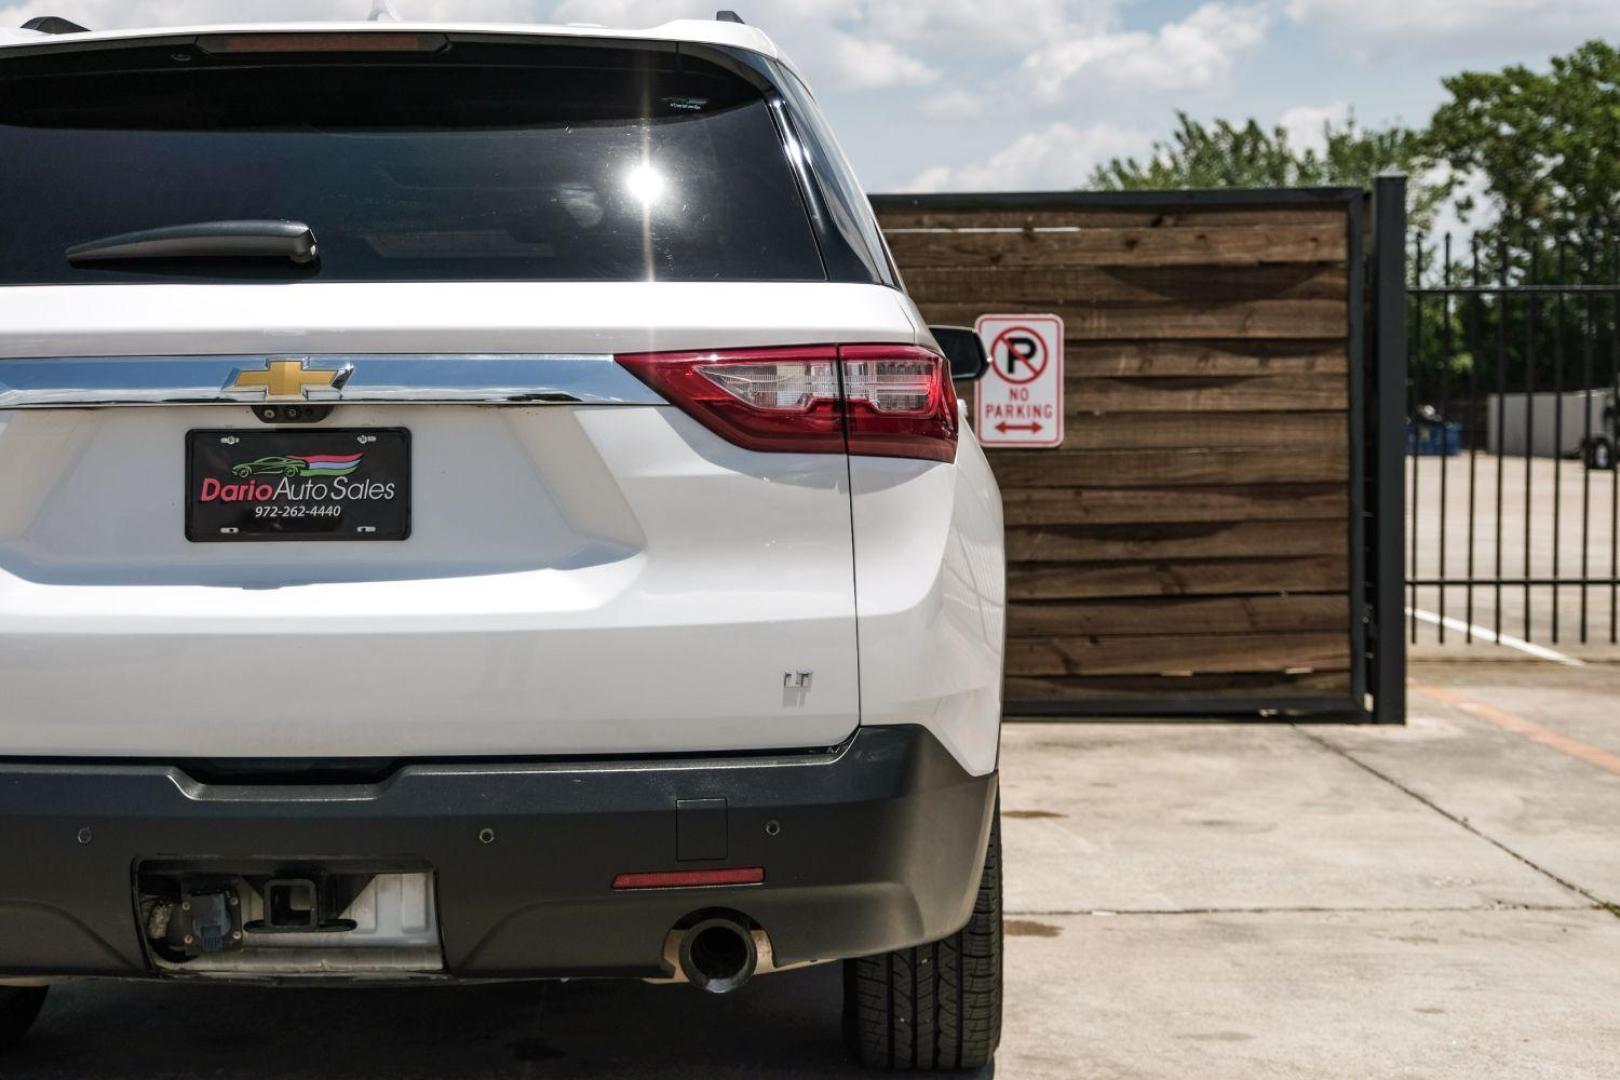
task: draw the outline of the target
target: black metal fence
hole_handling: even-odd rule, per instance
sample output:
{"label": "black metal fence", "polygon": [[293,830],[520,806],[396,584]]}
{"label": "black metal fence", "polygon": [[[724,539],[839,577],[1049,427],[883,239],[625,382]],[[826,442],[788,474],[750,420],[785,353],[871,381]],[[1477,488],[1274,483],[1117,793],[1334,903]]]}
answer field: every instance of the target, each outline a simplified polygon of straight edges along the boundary
{"label": "black metal fence", "polygon": [[1620,439],[1616,395],[1620,355],[1620,252],[1614,244],[1511,244],[1474,238],[1463,247],[1448,236],[1435,243],[1421,236],[1413,243],[1408,304],[1409,375],[1407,399],[1407,601],[1411,642],[1577,642],[1591,645],[1620,643],[1620,474],[1614,467]]}

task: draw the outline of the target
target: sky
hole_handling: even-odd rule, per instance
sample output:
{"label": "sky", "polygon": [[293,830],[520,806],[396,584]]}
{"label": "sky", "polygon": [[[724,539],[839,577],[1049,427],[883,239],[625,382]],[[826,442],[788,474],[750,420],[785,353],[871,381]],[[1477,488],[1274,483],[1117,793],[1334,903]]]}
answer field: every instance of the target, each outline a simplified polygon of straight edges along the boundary
{"label": "sky", "polygon": [[[1363,126],[1424,122],[1443,98],[1442,77],[1463,70],[1494,70],[1515,62],[1536,66],[1592,37],[1620,38],[1620,0],[830,0],[390,0],[404,19],[591,23],[642,28],[675,18],[711,18],[722,3],[768,32],[804,71],[868,191],[1045,190],[1083,187],[1091,168],[1113,156],[1143,155],[1172,129],[1178,108],[1202,119],[1225,117],[1285,126],[1301,140],[1319,140],[1323,122],[1353,114]],[[0,0],[0,26],[51,13],[95,28],[365,16],[373,0]]]}

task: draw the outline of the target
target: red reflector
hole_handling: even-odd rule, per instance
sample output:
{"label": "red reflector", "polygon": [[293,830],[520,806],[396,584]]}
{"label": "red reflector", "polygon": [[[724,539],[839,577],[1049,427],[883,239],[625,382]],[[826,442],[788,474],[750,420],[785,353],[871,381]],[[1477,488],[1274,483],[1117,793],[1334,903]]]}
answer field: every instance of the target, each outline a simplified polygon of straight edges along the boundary
{"label": "red reflector", "polygon": [[766,875],[762,867],[706,870],[693,870],[618,874],[613,881],[613,889],[618,890],[660,889],[763,884]]}
{"label": "red reflector", "polygon": [[203,39],[199,43],[206,52],[217,53],[310,53],[333,52],[356,53],[401,52],[436,52],[448,42],[444,35],[385,32],[317,33],[257,33],[225,35]]}

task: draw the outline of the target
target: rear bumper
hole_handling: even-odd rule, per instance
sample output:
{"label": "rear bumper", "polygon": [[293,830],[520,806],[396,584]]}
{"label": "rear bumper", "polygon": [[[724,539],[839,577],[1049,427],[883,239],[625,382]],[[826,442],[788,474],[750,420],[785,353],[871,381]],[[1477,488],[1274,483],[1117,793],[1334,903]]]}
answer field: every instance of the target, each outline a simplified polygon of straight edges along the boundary
{"label": "rear bumper", "polygon": [[[866,955],[934,940],[960,929],[971,912],[996,793],[997,776],[970,777],[923,727],[865,727],[835,752],[774,757],[407,765],[379,784],[299,787],[202,785],[172,765],[0,763],[0,976],[154,975],[135,913],[133,867],[153,858],[284,858],[291,862],[396,859],[433,867],[446,975],[463,978],[666,975],[663,946],[671,927],[696,912],[720,907],[744,914],[768,934],[777,964]],[[621,873],[763,866],[764,884],[615,893],[612,880]],[[708,800],[695,816],[684,800]]]}

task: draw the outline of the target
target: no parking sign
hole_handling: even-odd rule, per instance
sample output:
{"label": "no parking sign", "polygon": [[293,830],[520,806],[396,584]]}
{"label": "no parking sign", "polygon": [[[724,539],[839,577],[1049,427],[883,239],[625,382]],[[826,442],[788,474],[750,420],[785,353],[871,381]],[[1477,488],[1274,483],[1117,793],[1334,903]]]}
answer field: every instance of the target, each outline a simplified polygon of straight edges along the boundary
{"label": "no parking sign", "polygon": [[1064,326],[1061,318],[1051,315],[986,315],[978,319],[976,328],[986,348],[991,366],[976,388],[975,432],[981,445],[1055,448],[1064,440],[1063,377]]}

